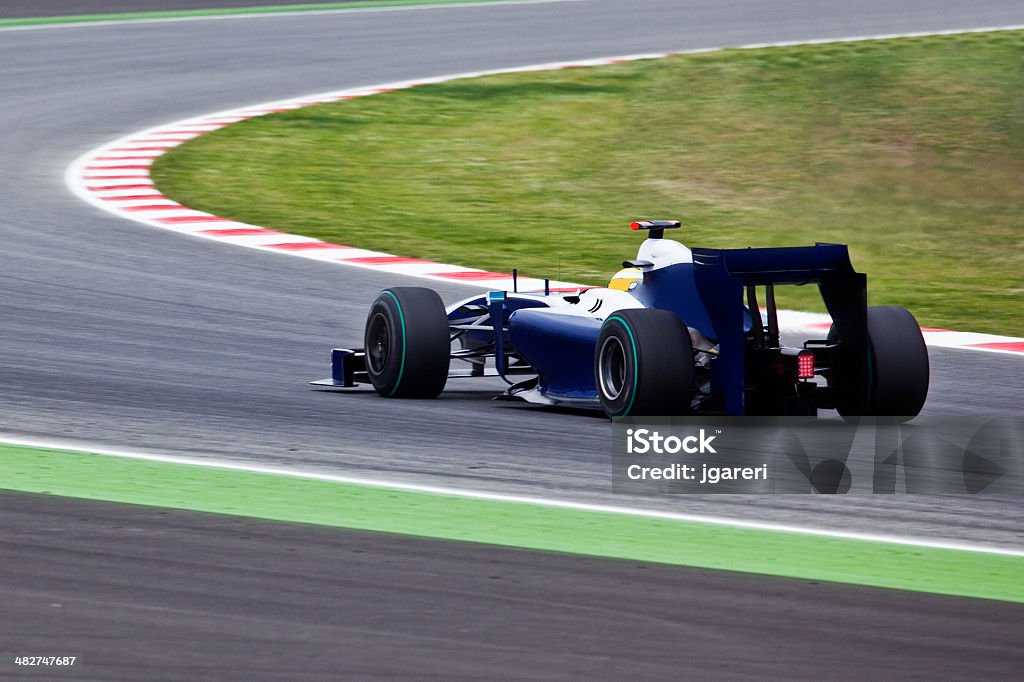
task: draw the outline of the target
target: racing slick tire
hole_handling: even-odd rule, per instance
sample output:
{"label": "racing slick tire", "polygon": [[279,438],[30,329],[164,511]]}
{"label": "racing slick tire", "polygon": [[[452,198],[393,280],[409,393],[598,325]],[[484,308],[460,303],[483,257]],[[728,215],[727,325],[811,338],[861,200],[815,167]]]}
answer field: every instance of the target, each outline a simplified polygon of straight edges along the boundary
{"label": "racing slick tire", "polygon": [[[918,323],[912,314],[904,308],[895,306],[874,306],[867,309],[867,336],[868,346],[867,371],[865,375],[857,377],[839,375],[836,387],[840,395],[837,401],[837,409],[843,417],[874,416],[913,418],[919,414],[926,400],[930,381],[930,368],[927,348]],[[834,338],[834,330],[829,333],[830,339]]]}
{"label": "racing slick tire", "polygon": [[376,391],[384,397],[418,398],[435,398],[442,392],[447,380],[450,361],[450,342],[448,317],[440,296],[432,289],[417,287],[394,287],[382,291],[370,308],[366,322],[364,340],[367,373]]}
{"label": "racing slick tire", "polygon": [[687,326],[673,312],[657,309],[626,309],[610,315],[602,324],[595,350],[595,378],[599,399],[606,414],[612,418],[635,416],[680,415],[689,413],[693,393],[694,367],[692,343]]}

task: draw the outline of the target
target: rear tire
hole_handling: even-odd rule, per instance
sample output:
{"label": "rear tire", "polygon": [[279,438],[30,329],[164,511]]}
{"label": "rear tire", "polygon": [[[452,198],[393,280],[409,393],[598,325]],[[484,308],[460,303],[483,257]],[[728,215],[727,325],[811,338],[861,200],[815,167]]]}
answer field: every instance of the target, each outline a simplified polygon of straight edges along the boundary
{"label": "rear tire", "polygon": [[868,359],[866,377],[843,376],[835,385],[842,394],[837,402],[839,412],[843,417],[866,416],[885,416],[913,418],[919,414],[926,400],[930,381],[930,368],[927,350],[918,322],[908,310],[895,306],[874,306],[867,309]]}
{"label": "rear tire", "polygon": [[378,394],[387,397],[416,398],[435,398],[442,392],[447,380],[450,361],[450,342],[448,318],[443,302],[434,290],[418,287],[397,287],[383,290],[372,305],[367,317],[364,339],[367,373]]}
{"label": "rear tire", "polygon": [[598,337],[595,352],[595,380],[601,405],[608,416],[614,418],[633,416],[679,415],[689,413],[693,392],[694,371],[692,342],[687,327],[673,312],[656,309],[630,309],[616,312],[605,320]]}

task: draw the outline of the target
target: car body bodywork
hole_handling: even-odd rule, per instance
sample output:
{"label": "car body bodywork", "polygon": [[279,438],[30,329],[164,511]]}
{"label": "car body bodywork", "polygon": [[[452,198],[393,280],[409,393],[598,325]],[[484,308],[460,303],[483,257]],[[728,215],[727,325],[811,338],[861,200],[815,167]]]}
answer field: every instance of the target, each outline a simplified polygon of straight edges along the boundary
{"label": "car body bodywork", "polygon": [[[664,228],[679,226],[674,220],[634,224],[651,231],[635,258],[622,264],[641,273],[630,289],[591,288],[569,293],[491,291],[463,299],[446,308],[452,347],[450,378],[501,376],[510,384],[504,396],[541,404],[602,409],[599,371],[594,362],[602,326],[625,310],[652,309],[670,311],[684,323],[689,334],[694,371],[692,397],[684,411],[735,415],[754,414],[809,414],[847,402],[847,413],[868,413],[867,395],[872,389],[870,379],[840,382],[838,377],[869,376],[872,354],[868,333],[866,276],[853,268],[846,245],[821,243],[810,246],[736,249],[690,248],[662,236]],[[776,285],[817,285],[834,325],[828,339],[806,339],[797,347],[782,346],[775,300]],[[332,358],[332,378],[313,383],[322,386],[347,388],[367,379],[364,349],[335,349]]]}

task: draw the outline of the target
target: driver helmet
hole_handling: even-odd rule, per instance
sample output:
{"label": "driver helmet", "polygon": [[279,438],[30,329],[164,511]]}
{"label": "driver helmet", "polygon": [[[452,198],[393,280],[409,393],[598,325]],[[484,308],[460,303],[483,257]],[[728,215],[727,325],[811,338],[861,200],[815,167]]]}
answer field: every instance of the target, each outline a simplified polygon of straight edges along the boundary
{"label": "driver helmet", "polygon": [[643,281],[643,273],[639,268],[629,267],[618,271],[612,278],[607,289],[622,291],[632,291]]}

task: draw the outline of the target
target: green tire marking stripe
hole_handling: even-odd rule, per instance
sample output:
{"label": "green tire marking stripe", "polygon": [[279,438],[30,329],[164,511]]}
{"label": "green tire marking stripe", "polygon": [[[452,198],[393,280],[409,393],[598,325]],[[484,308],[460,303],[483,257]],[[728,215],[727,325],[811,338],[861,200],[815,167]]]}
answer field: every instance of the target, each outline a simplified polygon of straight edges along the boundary
{"label": "green tire marking stripe", "polygon": [[769,531],[494,500],[485,500],[347,484],[268,474],[140,460],[84,453],[0,445],[0,489],[226,514],[495,545],[843,583],[1024,603],[1024,557]]}
{"label": "green tire marking stripe", "polygon": [[387,397],[393,396],[399,389],[404,372],[404,368],[406,356],[406,328],[403,311],[400,303],[397,297],[389,290],[385,290],[381,294],[388,294],[394,301],[399,313],[400,322],[402,329],[402,333],[401,337],[402,343],[402,351],[399,371],[395,386]]}
{"label": "green tire marking stripe", "polygon": [[617,315],[612,315],[607,320],[617,320],[626,330],[630,338],[634,359],[633,386],[630,400],[624,412],[618,417],[626,417],[631,410],[635,400],[638,382],[639,366],[639,358],[635,338],[631,329],[627,322],[621,317]]}
{"label": "green tire marking stripe", "polygon": [[202,9],[105,13],[0,19],[0,28],[114,22],[179,19],[201,17],[221,17],[309,12],[321,12],[386,8],[419,7],[438,5],[469,5],[495,3],[515,4],[515,0],[363,0],[352,2],[307,3],[301,4]]}

